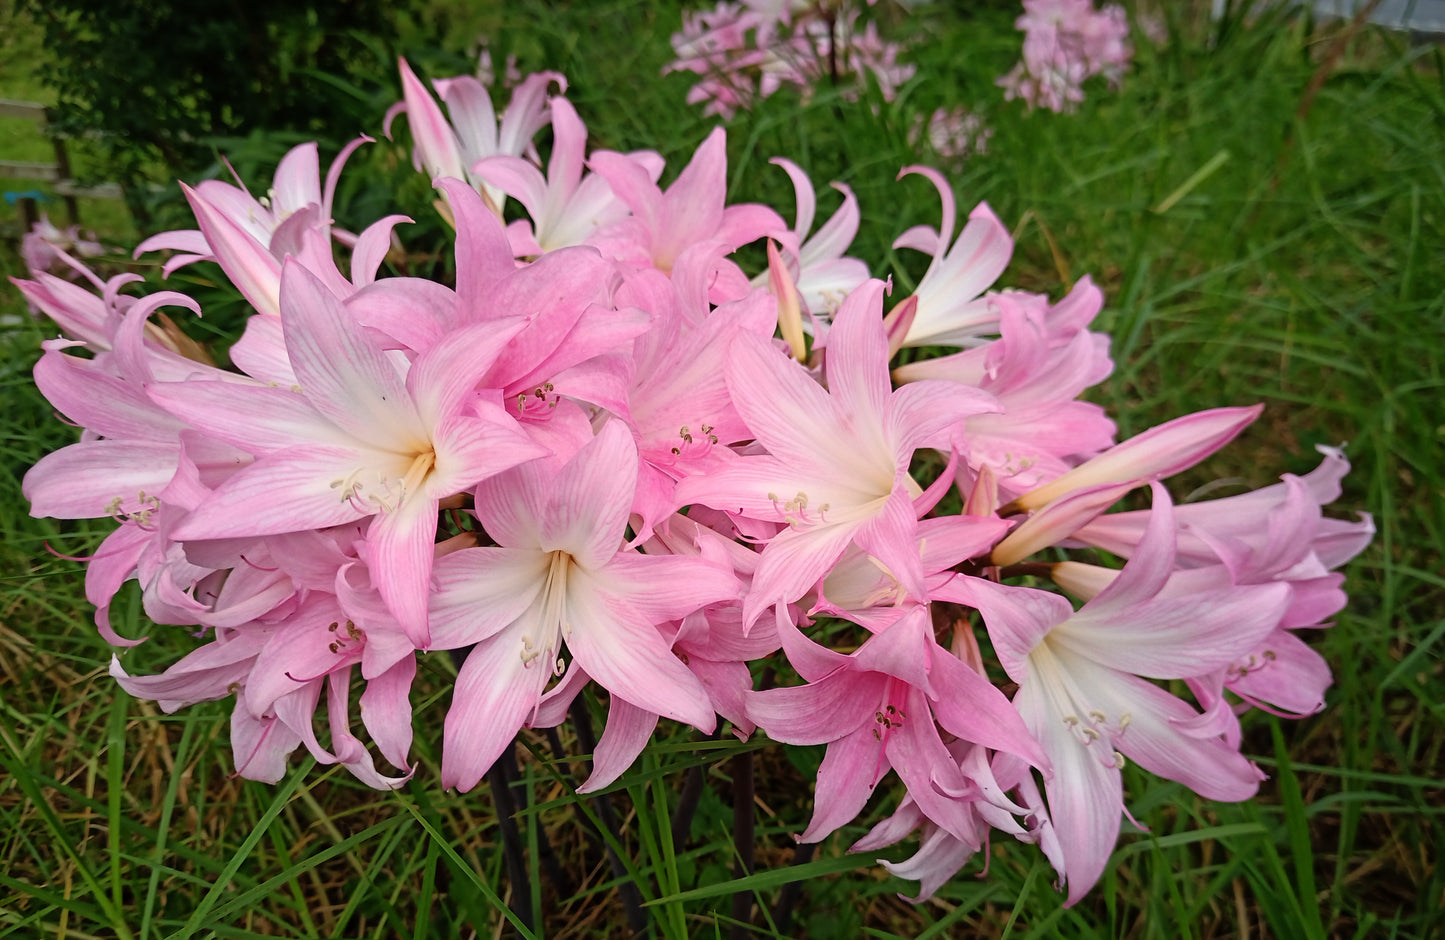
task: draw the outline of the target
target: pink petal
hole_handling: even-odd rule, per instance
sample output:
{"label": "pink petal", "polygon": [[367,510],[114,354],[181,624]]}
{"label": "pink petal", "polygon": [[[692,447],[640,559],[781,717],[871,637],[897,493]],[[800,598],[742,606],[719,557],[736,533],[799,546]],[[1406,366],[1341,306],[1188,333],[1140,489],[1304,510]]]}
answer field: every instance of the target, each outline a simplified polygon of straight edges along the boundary
{"label": "pink petal", "polygon": [[525,664],[520,654],[519,630],[509,630],[477,645],[469,655],[458,674],[443,729],[442,786],[465,792],[475,787],[503,750],[511,746],[516,734],[536,707],[544,686],[552,674],[548,664],[539,658]]}
{"label": "pink petal", "polygon": [[301,443],[344,447],[355,440],[320,414],[305,397],[293,391],[256,385],[242,385],[232,381],[200,381],[150,384],[147,390],[152,401],[191,426],[249,453],[259,456]]}
{"label": "pink petal", "polygon": [[631,435],[621,421],[609,421],[586,446],[571,459],[551,483],[540,533],[542,550],[567,550],[585,569],[598,570],[616,554],[623,540],[637,477],[637,454]]}
{"label": "pink petal", "polygon": [[814,797],[814,813],[807,829],[797,839],[804,843],[817,842],[851,821],[862,811],[886,767],[883,763],[882,742],[875,739],[869,728],[864,726],[830,743],[818,772]]}
{"label": "pink petal", "polygon": [[600,573],[606,580],[612,592],[628,598],[629,604],[654,623],[677,620],[709,604],[735,598],[741,586],[732,571],[699,557],[648,555],[620,551],[610,559]]}
{"label": "pink petal", "polygon": [[210,498],[179,523],[171,534],[177,540],[222,538],[292,532],[343,524],[372,514],[358,509],[342,498],[337,485],[359,468],[358,453],[353,449],[319,446],[298,446],[277,451],[244,468],[219,487]]}
{"label": "pink petal", "polygon": [[1053,628],[1073,615],[1073,609],[1067,600],[1054,593],[1028,588],[1001,585],[982,579],[958,575],[944,586],[933,589],[934,600],[948,600],[974,607],[981,612],[1000,662],[1011,679],[1022,684],[1027,676],[1027,658],[1029,653]]}
{"label": "pink petal", "polygon": [[655,626],[619,599],[608,596],[606,585],[573,566],[567,581],[567,614],[571,630],[566,642],[581,668],[603,687],[641,709],[691,725],[709,733],[715,725],[715,716],[706,693],[695,676],[676,658]]}
{"label": "pink petal", "polygon": [[368,565],[372,570],[386,572],[374,584],[407,636],[418,649],[427,649],[430,643],[427,614],[437,523],[437,501],[417,495],[405,500],[393,510],[381,512],[374,521],[367,534]]}
{"label": "pink petal", "polygon": [[826,369],[830,394],[839,405],[864,427],[882,422],[892,394],[892,387],[888,377],[888,347],[882,316],[883,282],[872,280],[850,293],[835,316],[827,347]]}
{"label": "pink petal", "polygon": [[610,700],[607,722],[594,752],[592,772],[584,783],[576,789],[578,793],[596,792],[610,785],[630,767],[649,741],[658,721],[658,716],[635,706],[620,697],[615,696]]}
{"label": "pink petal", "polygon": [[430,178],[435,179],[441,177],[464,178],[465,171],[462,162],[459,142],[456,134],[443,115],[439,106],[403,58],[399,62],[406,111],[416,150],[416,156]]}
{"label": "pink petal", "polygon": [[516,621],[532,606],[544,584],[551,555],[538,550],[480,547],[455,552],[437,560],[434,569],[436,588],[430,599],[431,649],[456,649],[486,640]]}
{"label": "pink petal", "polygon": [[882,674],[845,668],[804,686],[768,689],[747,696],[747,715],[775,741],[801,745],[829,743],[855,733],[871,737],[872,711],[882,699],[889,678]]}
{"label": "pink petal", "polygon": [[280,310],[279,294],[282,265],[265,246],[258,243],[185,183],[180,183],[215,258],[231,281],[257,310],[265,314],[278,314]]}
{"label": "pink petal", "polygon": [[358,439],[384,448],[400,450],[398,444],[414,442],[419,453],[426,442],[419,440],[421,420],[404,383],[393,362],[365,336],[359,325],[336,297],[310,272],[289,259],[282,273],[283,325],[288,353],[306,398],[324,415]]}
{"label": "pink petal", "polygon": [[1187,415],[1144,432],[1092,459],[1042,487],[1033,490],[1013,502],[1013,508],[1036,509],[1071,490],[1102,483],[1167,477],[1194,465],[1229,442],[1261,413],[1263,405],[1246,408],[1220,408]]}
{"label": "pink petal", "polygon": [[749,628],[767,607],[779,603],[790,603],[802,597],[822,579],[852,541],[857,527],[839,524],[818,526],[806,531],[786,529],[771,540],[763,551],[748,594],[744,600],[744,623]]}
{"label": "pink petal", "polygon": [[395,768],[409,770],[408,754],[412,741],[412,712],[409,695],[416,668],[416,659],[408,655],[381,675],[369,680],[359,702],[362,721],[383,755]]}
{"label": "pink petal", "polygon": [[1049,816],[1062,852],[1063,867],[1059,874],[1067,883],[1067,906],[1078,902],[1101,876],[1118,838],[1123,804],[1122,779],[1106,740],[1089,747],[1078,740],[1045,702],[1042,691],[1026,682],[1014,700],[1026,723],[1039,738],[1055,772],[1045,783]]}
{"label": "pink petal", "polygon": [[31,503],[30,514],[37,518],[47,517],[72,519],[99,518],[117,511],[131,513],[154,509],[154,505],[143,505],[137,494],[159,495],[175,473],[179,452],[178,444],[149,441],[95,440],[73,444],[46,455],[26,472],[22,482],[22,494]]}

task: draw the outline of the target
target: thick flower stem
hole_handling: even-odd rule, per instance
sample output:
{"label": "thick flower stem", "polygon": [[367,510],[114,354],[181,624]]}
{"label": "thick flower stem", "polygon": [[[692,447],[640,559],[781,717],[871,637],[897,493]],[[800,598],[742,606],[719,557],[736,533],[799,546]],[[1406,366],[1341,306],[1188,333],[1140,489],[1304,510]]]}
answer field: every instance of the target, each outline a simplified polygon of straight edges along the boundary
{"label": "thick flower stem", "polygon": [[[735,862],[733,875],[737,878],[743,878],[753,870],[755,835],[753,752],[749,750],[735,756],[731,762],[733,781],[733,821]],[[740,891],[733,895],[732,914],[734,921],[732,932],[733,940],[742,940],[750,934],[751,911],[754,894],[750,891]]]}
{"label": "thick flower stem", "polygon": [[[536,823],[538,836],[537,845],[539,861],[553,885],[559,897],[570,897],[576,889],[562,867],[545,828],[538,819]],[[515,760],[514,752],[510,750],[504,751],[501,760],[505,762],[508,777],[513,788],[523,783],[521,771]],[[530,813],[534,808],[534,789],[527,785],[526,790],[527,809]]]}
{"label": "thick flower stem", "polygon": [[493,797],[508,875],[512,888],[511,909],[529,930],[533,928],[530,882],[519,829],[515,818],[516,808],[510,788],[510,777],[515,777],[517,771],[513,747],[509,746],[487,772],[487,778]]}
{"label": "thick flower stem", "polygon": [[[625,867],[610,845],[604,845],[609,868],[619,883],[619,896],[624,908],[629,928],[636,935],[640,935],[648,929],[648,913],[642,908],[640,892],[629,877]],[[569,710],[576,729],[579,750],[586,753],[595,753],[596,741],[584,697],[578,696]],[[599,794],[592,798],[599,818],[616,843],[620,844],[621,829],[609,798],[604,794]]]}
{"label": "thick flower stem", "polygon": [[702,766],[694,766],[688,770],[671,822],[671,827],[675,853],[680,852],[684,849],[689,836],[692,820],[698,806],[705,782],[705,776]]}
{"label": "thick flower stem", "polygon": [[[801,895],[802,881],[789,881],[780,891],[773,918],[775,927],[778,932],[785,935],[790,927],[794,909]],[[794,866],[805,864],[812,860],[818,843],[802,843],[797,846],[792,862]]]}

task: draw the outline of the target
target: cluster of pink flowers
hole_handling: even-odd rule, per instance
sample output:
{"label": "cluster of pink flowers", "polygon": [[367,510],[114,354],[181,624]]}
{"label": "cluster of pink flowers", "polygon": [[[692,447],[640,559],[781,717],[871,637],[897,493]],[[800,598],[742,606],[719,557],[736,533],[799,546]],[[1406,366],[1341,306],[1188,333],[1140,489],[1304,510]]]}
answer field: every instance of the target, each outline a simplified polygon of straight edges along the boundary
{"label": "cluster of pink flowers", "polygon": [[[450,117],[403,62],[404,103],[418,165],[434,182],[455,232],[456,283],[378,274],[402,216],[383,217],[337,245],[330,204],[345,152],[323,178],[315,144],[291,151],[264,199],[220,180],[185,188],[199,228],[152,237],[139,250],[173,250],[165,268],[212,260],[255,308],[224,369],[211,364],[158,310],[200,307],[183,293],[124,294],[134,274],[79,287],[38,270],[17,285],[66,335],[46,342],[34,379],[59,412],[84,429],[80,441],[43,458],[23,480],[34,515],[118,522],[89,562],[85,587],[106,640],[130,648],[107,617],[119,587],[136,579],[150,620],[194,631],[198,647],[158,675],[135,675],[118,655],[110,668],[120,686],[169,710],[234,697],[231,738],[240,775],[275,782],[298,747],[376,787],[399,787],[414,774],[411,689],[420,657],[465,650],[442,729],[441,785],[469,790],[522,728],[555,726],[589,683],[606,691],[610,714],[585,791],[613,783],[644,749],[660,719],[826,747],[806,841],[821,840],[856,818],[891,769],[907,795],[855,848],[870,851],[920,832],[918,854],[890,867],[931,894],[997,831],[1041,847],[1076,902],[1100,876],[1125,815],[1120,769],[1126,758],[1215,800],[1244,800],[1263,776],[1240,751],[1239,714],[1251,707],[1302,715],[1321,708],[1330,670],[1299,637],[1345,604],[1338,567],[1369,543],[1372,524],[1324,517],[1349,464],[1332,449],[1313,473],[1241,495],[1176,507],[1161,479],[1202,461],[1252,422],[1259,408],[1222,408],[1182,417],[1119,443],[1104,409],[1077,397],[1111,372],[1107,337],[1090,329],[1103,297],[1086,277],[1061,299],[994,287],[1014,248],[1001,221],[981,203],[956,235],[954,193],[938,171],[906,167],[938,188],[942,225],[910,228],[894,244],[929,259],[915,292],[901,299],[847,251],[860,222],[854,194],[814,232],[815,189],[796,164],[774,160],[796,185],[795,225],[761,204],[727,204],[725,135],[716,129],[664,190],[658,154],[587,150],[587,130],[551,73],[525,79],[500,117],[476,78],[432,82]],[[781,651],[802,684],[756,690],[748,664]],[[768,270],[746,272],[734,253],[766,239]],[[1149,509],[1105,513],[1132,490],[1149,491]],[[552,125],[547,164],[527,158],[536,131]],[[499,211],[511,197],[526,215],[505,226]],[[1095,548],[1128,560],[1120,569],[1099,564]]]}
{"label": "cluster of pink flowers", "polygon": [[1071,111],[1083,98],[1082,83],[1096,75],[1102,75],[1115,85],[1119,82],[1134,52],[1128,41],[1129,29],[1124,8],[1111,4],[1095,11],[1092,0],[1023,0],[1024,13],[1016,22],[1017,28],[1024,31],[1023,58],[1009,74],[999,79],[997,84],[1005,89],[1007,99],[1020,98],[1031,107],[1043,107],[1058,112]]}
{"label": "cluster of pink flowers", "polygon": [[875,23],[859,24],[859,10],[851,4],[817,0],[720,0],[714,9],[685,14],[682,31],[671,37],[677,57],[663,72],[689,71],[702,77],[687,96],[690,104],[705,103],[704,113],[729,118],[783,87],[794,87],[807,96],[818,82],[828,77],[836,83],[848,76],[852,86],[842,86],[843,95],[856,94],[856,85],[873,76],[886,100],[893,100],[898,87],[914,75],[915,67],[898,62],[899,46],[880,40]]}
{"label": "cluster of pink flowers", "polygon": [[987,142],[993,135],[993,130],[985,125],[980,116],[961,107],[936,109],[925,121],[920,114],[910,132],[910,140],[916,146],[925,145],[941,157],[957,161],[973,155],[981,155],[987,153]]}

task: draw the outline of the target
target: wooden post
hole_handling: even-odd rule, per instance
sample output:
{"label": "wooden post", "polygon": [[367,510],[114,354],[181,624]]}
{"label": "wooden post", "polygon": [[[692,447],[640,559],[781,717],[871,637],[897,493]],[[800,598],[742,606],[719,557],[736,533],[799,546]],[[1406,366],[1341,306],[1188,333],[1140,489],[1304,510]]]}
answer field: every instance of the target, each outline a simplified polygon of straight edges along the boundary
{"label": "wooden post", "polygon": [[31,232],[39,220],[37,203],[35,197],[27,196],[19,199],[18,204],[22,219],[25,234]]}
{"label": "wooden post", "polygon": [[[71,181],[73,176],[64,139],[57,135],[51,134],[57,168],[60,180]],[[69,225],[79,225],[79,210],[77,197],[72,193],[67,192],[63,196]],[[44,114],[44,119],[47,132],[52,126],[50,109],[46,108]]]}

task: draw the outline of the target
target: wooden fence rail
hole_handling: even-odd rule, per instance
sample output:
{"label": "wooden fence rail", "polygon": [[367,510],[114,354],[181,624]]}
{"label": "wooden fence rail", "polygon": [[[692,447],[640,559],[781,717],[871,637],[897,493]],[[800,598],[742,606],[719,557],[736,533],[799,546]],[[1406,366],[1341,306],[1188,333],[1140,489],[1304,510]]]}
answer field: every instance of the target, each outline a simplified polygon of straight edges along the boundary
{"label": "wooden fence rail", "polygon": [[[54,190],[64,201],[69,224],[79,224],[79,197],[123,199],[125,194],[119,184],[113,183],[85,186],[79,184],[74,180],[64,137],[51,134],[54,150],[54,162],[0,161],[0,177],[16,178],[49,182]],[[42,104],[0,98],[0,118],[8,117],[32,120],[40,125],[42,133],[50,123],[48,109]],[[35,198],[21,198],[20,206],[26,230],[30,229],[38,219]]]}

